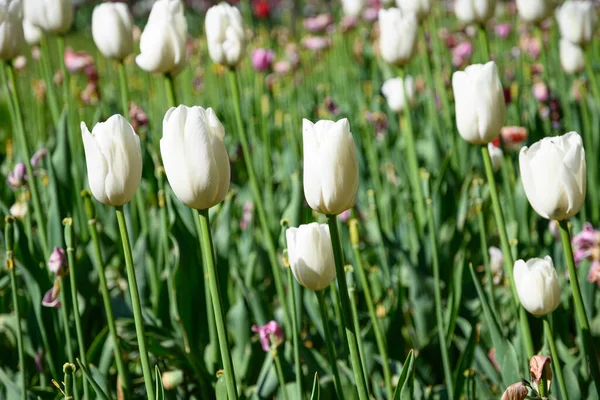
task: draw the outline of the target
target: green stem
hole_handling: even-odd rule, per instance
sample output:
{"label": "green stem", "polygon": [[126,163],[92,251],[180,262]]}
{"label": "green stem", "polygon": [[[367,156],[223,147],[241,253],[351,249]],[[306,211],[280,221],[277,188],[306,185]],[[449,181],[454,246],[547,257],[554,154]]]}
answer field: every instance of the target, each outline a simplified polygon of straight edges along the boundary
{"label": "green stem", "polygon": [[327,215],[335,261],[336,273],[339,290],[339,294],[341,306],[341,313],[342,317],[340,322],[345,331],[346,339],[350,354],[352,367],[354,374],[359,400],[365,400],[369,399],[367,384],[364,377],[363,369],[358,347],[357,334],[353,323],[352,322],[351,307],[345,273],[342,247],[338,229],[337,220],[336,215]]}
{"label": "green stem", "polygon": [[130,391],[128,374],[127,374],[120,351],[120,340],[117,333],[110,295],[107,284],[102,256],[101,248],[96,223],[94,208],[89,192],[83,192],[84,204],[88,219],[88,224],[91,238],[93,243],[94,253],[98,270],[99,285],[102,296],[109,332],[112,340],[112,344],[115,361],[122,389],[125,396],[129,396]]}
{"label": "green stem", "polygon": [[577,318],[583,335],[584,353],[589,360],[590,373],[594,381],[597,393],[600,397],[600,370],[598,364],[597,357],[588,319],[584,305],[582,296],[578,281],[577,271],[575,266],[571,244],[571,237],[567,220],[559,221],[560,233],[569,275],[569,280],[574,302]]}
{"label": "green stem", "polygon": [[343,394],[341,382],[337,365],[337,358],[333,344],[335,340],[331,334],[327,309],[325,302],[324,290],[316,292],[318,300],[320,312],[325,334],[325,342],[326,346],[331,369],[334,377],[334,381],[335,391],[338,399],[343,399]]}
{"label": "green stem", "polygon": [[443,367],[449,399],[452,400],[453,388],[453,383],[452,372],[449,359],[448,350],[448,345],[446,339],[446,331],[443,314],[441,292],[439,256],[438,253],[438,246],[432,200],[431,200],[428,187],[428,180],[425,184],[426,192],[427,213],[428,219],[430,242],[432,257],[434,284],[434,297],[438,336]]}
{"label": "green stem", "polygon": [[174,84],[174,80],[173,76],[169,73],[168,73],[164,75],[165,79],[165,88],[166,88],[168,103],[169,101],[168,107],[177,107],[176,97]]}
{"label": "green stem", "polygon": [[[277,347],[275,347],[272,351],[272,356],[275,364],[276,370],[277,375],[280,387],[280,391],[283,393],[282,398],[286,400],[288,399],[285,381],[281,364],[278,353]],[[302,398],[301,396],[300,399]]]}
{"label": "green stem", "polygon": [[352,271],[346,271],[349,276],[350,283],[348,287],[348,292],[350,299],[351,313],[353,326],[356,333],[356,339],[359,352],[359,356],[362,367],[363,374],[365,382],[369,382],[369,378],[366,373],[367,369],[366,362],[365,363],[366,358],[363,339],[361,331],[361,326],[358,315],[358,312],[355,299],[354,300],[355,286],[353,280]]}
{"label": "green stem", "polygon": [[[416,216],[420,228],[424,225],[425,217],[426,214],[424,204],[424,199],[419,176],[419,169],[412,123],[411,114],[406,91],[406,84],[403,84],[403,95],[405,107],[404,109],[404,113],[406,124],[405,145],[406,145],[406,157],[409,165],[410,179],[415,204]],[[405,83],[406,81],[406,75],[404,69],[400,68],[400,76]],[[402,121],[401,116],[399,112],[399,121]]]}
{"label": "green stem", "polygon": [[[597,183],[597,161],[595,157],[590,157],[588,171],[586,175],[588,186],[591,190],[588,190],[590,202],[591,221],[593,224],[597,223],[600,216],[600,200],[598,190],[595,190]],[[580,106],[582,121],[583,138],[584,140],[585,148],[594,149],[592,119],[590,114],[591,110],[590,103],[587,97],[588,93],[585,85],[581,85],[581,95]]]}
{"label": "green stem", "polygon": [[[276,250],[271,232],[269,226],[269,221],[266,215],[261,194],[261,189],[258,184],[252,161],[252,156],[246,135],[241,112],[241,105],[237,73],[233,68],[228,71],[230,88],[233,98],[233,102],[236,120],[236,125],[242,148],[245,164],[247,171],[253,197],[262,231],[264,243],[268,254],[278,298],[283,302],[285,298],[284,289],[277,260]],[[287,307],[283,307],[284,313],[284,320],[286,328],[292,326],[291,318]],[[289,329],[286,329],[286,335],[289,335]]]}
{"label": "green stem", "polygon": [[16,127],[22,153],[22,157],[26,167],[26,171],[29,178],[29,186],[33,204],[34,212],[37,224],[37,233],[44,256],[48,257],[50,255],[47,238],[46,224],[41,203],[36,179],[31,166],[29,152],[29,146],[23,123],[23,118],[17,90],[17,85],[15,77],[14,68],[11,63],[6,63],[9,82],[13,89],[10,91],[12,104],[14,112],[12,116],[15,122]]}
{"label": "green stem", "polygon": [[70,80],[70,76],[66,67],[65,60],[65,41],[64,36],[57,36],[57,48],[62,76],[63,82],[62,80],[63,100],[65,108],[69,109],[70,100],[69,98]]}
{"label": "green stem", "polygon": [[196,210],[196,216],[200,221],[200,226],[201,230],[198,234],[203,255],[203,259],[208,273],[208,279],[210,283],[210,289],[212,302],[220,348],[222,361],[224,368],[226,380],[228,397],[231,400],[237,399],[237,391],[235,379],[235,375],[229,347],[225,325],[225,319],[217,277],[213,257],[214,257],[212,240],[209,222],[209,210]]}
{"label": "green stem", "polygon": [[[430,37],[433,49],[433,54],[437,55],[433,57],[434,67],[437,71],[434,75],[435,82],[437,87],[437,93],[441,98],[443,114],[446,128],[448,129],[452,128],[453,124],[451,113],[451,107],[444,81],[443,72],[443,61],[446,61],[445,53],[443,53],[437,33],[436,15],[433,12],[425,22],[426,24],[429,23],[429,29]],[[453,144],[451,140],[449,144]]]}
{"label": "green stem", "polygon": [[129,95],[127,85],[127,76],[126,69],[125,65],[123,61],[119,61],[118,64],[119,76],[120,90],[121,104],[123,115],[126,119],[129,119]]}
{"label": "green stem", "polygon": [[[429,117],[433,122],[433,126],[437,140],[442,144],[449,135],[443,135],[443,133],[438,119],[439,115],[434,97],[435,91],[433,80],[433,76],[431,68],[431,63],[428,49],[427,48],[427,40],[425,30],[425,26],[421,25],[419,28],[420,40],[425,46],[425,50],[423,53],[423,66],[425,71],[425,75],[427,87],[430,93],[430,98],[427,102]],[[405,110],[409,109],[405,106]]]}
{"label": "green stem", "polygon": [[139,350],[139,355],[142,367],[144,382],[146,388],[146,392],[148,400],[155,400],[155,394],[146,342],[145,331],[140,299],[135,272],[130,244],[128,235],[128,231],[123,210],[123,206],[117,206],[115,209],[118,222],[125,260],[130,295]]}
{"label": "green stem", "polygon": [[518,310],[522,336],[526,352],[527,359],[531,358],[535,353],[528,320],[524,309],[521,305],[516,290],[513,273],[513,268],[514,262],[500,203],[492,166],[491,160],[487,146],[483,145],[481,149],[493,209],[497,227],[500,238],[501,247],[504,258],[505,273],[509,280],[512,293],[513,301]]}
{"label": "green stem", "polygon": [[45,91],[48,102],[53,123],[55,128],[57,128],[59,124],[60,114],[57,97],[55,92],[52,73],[51,60],[49,48],[48,39],[46,35],[43,35],[40,44],[42,55],[41,60],[44,80],[45,82]]}
{"label": "green stem", "polygon": [[487,283],[487,289],[490,303],[493,313],[497,316],[496,302],[495,299],[493,277],[493,273],[491,269],[491,265],[487,240],[487,235],[484,216],[482,208],[483,206],[480,194],[480,187],[478,184],[476,189],[477,195],[477,216],[480,239],[482,257],[483,257]]}
{"label": "green stem", "polygon": [[[76,264],[74,254],[73,242],[72,221],[69,217],[64,222],[65,228],[64,232],[69,268],[70,287],[73,312],[75,322],[77,341],[78,341],[79,353],[82,365],[87,369],[88,368],[86,354],[86,350],[83,337],[83,333],[79,311],[76,278]],[[83,395],[86,400],[90,398],[89,387],[87,379],[83,379]]]}
{"label": "green stem", "polygon": [[487,38],[486,32],[485,25],[479,25],[478,34],[478,38],[481,55],[482,59],[481,62],[486,64],[489,60],[490,62],[489,48],[489,44]]}
{"label": "green stem", "polygon": [[392,380],[389,362],[386,339],[381,326],[374,304],[370,287],[364,268],[358,242],[357,219],[350,220],[350,233],[356,266],[363,291],[374,332],[378,349],[382,359],[382,366],[385,386],[388,393],[388,398],[393,398],[393,391]]}
{"label": "green stem", "polygon": [[590,46],[585,52],[585,62],[586,74],[590,81],[593,95],[596,102],[600,101],[600,88],[597,81],[592,65],[592,60],[594,55],[592,50]]}
{"label": "green stem", "polygon": [[292,335],[296,381],[298,395],[298,399],[302,399],[304,391],[303,388],[303,376],[300,358],[300,343],[299,320],[296,305],[296,297],[294,287],[294,280],[291,268],[287,268],[289,298],[288,296],[289,307],[292,311],[292,318],[293,330]]}
{"label": "green stem", "polygon": [[[59,293],[61,305],[60,309],[60,313],[62,318],[62,322],[64,327],[65,341],[67,349],[67,354],[69,361],[75,360],[74,352],[73,349],[71,333],[69,325],[69,319],[67,307],[66,284],[64,278],[60,278],[60,293]],[[79,400],[79,395],[78,390],[76,385],[74,388],[74,398]]]}
{"label": "green stem", "polygon": [[556,343],[553,335],[551,326],[550,322],[551,314],[544,317],[544,328],[551,353],[551,357],[557,379],[558,381],[561,397],[562,400],[568,400],[568,393],[563,375],[562,369],[560,365],[559,354],[556,348]]}

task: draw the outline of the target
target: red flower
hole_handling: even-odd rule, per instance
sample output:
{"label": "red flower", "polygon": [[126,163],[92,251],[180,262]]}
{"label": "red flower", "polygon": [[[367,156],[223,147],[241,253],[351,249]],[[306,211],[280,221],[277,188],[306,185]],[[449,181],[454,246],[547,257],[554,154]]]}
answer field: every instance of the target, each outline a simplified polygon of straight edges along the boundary
{"label": "red flower", "polygon": [[266,0],[259,0],[254,3],[254,12],[257,17],[263,19],[268,18],[270,13],[270,6],[268,1]]}

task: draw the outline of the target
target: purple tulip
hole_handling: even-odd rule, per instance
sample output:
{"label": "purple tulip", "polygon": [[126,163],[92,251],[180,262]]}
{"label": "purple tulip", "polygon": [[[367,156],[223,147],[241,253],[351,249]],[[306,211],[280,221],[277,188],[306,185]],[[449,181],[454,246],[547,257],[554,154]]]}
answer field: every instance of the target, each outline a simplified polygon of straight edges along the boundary
{"label": "purple tulip", "polygon": [[329,14],[321,14],[311,18],[306,18],[304,21],[304,28],[309,31],[314,33],[321,32],[325,31],[327,27],[333,23],[333,17]]}
{"label": "purple tulip", "polygon": [[254,325],[252,326],[251,330],[258,333],[261,345],[263,350],[267,352],[271,350],[272,346],[276,347],[283,342],[284,334],[283,330],[275,320],[271,320],[266,324],[262,326]]}
{"label": "purple tulip", "polygon": [[14,190],[19,188],[25,185],[27,178],[26,167],[24,163],[19,163],[14,166],[12,171],[8,174],[7,178],[7,182],[10,187]]}
{"label": "purple tulip", "polygon": [[253,52],[252,57],[252,64],[255,70],[262,72],[269,70],[271,67],[275,57],[275,53],[271,50],[262,48],[258,48]]}

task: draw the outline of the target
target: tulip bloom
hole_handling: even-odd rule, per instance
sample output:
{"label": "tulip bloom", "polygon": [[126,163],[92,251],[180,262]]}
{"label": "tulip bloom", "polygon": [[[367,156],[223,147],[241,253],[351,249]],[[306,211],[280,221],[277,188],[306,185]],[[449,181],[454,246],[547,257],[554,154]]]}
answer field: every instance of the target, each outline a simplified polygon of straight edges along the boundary
{"label": "tulip bloom", "polygon": [[549,16],[552,11],[554,7],[554,0],[516,0],[519,17],[526,22],[537,23],[541,22],[544,19]]}
{"label": "tulip bloom", "polygon": [[359,17],[365,5],[365,0],[341,0],[344,15],[354,17]]}
{"label": "tulip bloom", "polygon": [[92,16],[92,36],[97,47],[104,57],[121,60],[133,52],[133,20],[125,3],[103,3],[95,6]]}
{"label": "tulip bloom", "polygon": [[585,68],[585,61],[583,49],[579,45],[571,43],[570,41],[564,38],[560,38],[559,47],[560,62],[563,69],[566,73],[571,74],[577,74],[582,72]]}
{"label": "tulip bloom", "polygon": [[21,0],[5,0],[0,2],[0,60],[9,61],[20,55],[24,46],[25,42],[22,19],[23,15]]}
{"label": "tulip bloom", "polygon": [[474,144],[486,144],[496,139],[499,135],[504,123],[506,111],[503,89],[498,75],[498,71],[495,62],[491,61],[485,64],[476,64],[468,66],[464,71],[458,71],[453,74],[452,83],[455,100],[457,128],[461,136],[467,141]]}
{"label": "tulip bloom", "polygon": [[224,2],[222,2],[217,5],[210,7],[206,14],[205,21],[205,27],[209,53],[212,60],[216,63],[226,65],[232,67],[237,65],[242,59],[245,53],[246,41],[246,34],[244,29],[242,16],[238,9]]}
{"label": "tulip bloom", "polygon": [[260,72],[266,71],[270,69],[275,58],[275,54],[272,50],[261,48],[257,48],[252,54],[252,65],[254,69]]}
{"label": "tulip bloom", "polygon": [[406,97],[410,106],[414,102],[415,94],[415,87],[413,78],[411,76],[407,76],[405,80],[401,78],[395,78],[389,79],[382,84],[381,92],[386,99],[389,107],[395,112],[399,112],[405,109],[404,98],[404,82],[406,82]]}
{"label": "tulip bloom", "polygon": [[304,177],[303,182],[305,197],[310,207],[316,211],[326,214],[336,215],[354,206],[358,185],[358,165],[356,149],[347,118],[337,121],[320,120],[315,124],[305,119],[303,119],[303,128]]}
{"label": "tulip bloom", "polygon": [[184,16],[183,5],[180,0],[157,0],[153,6],[147,23],[140,37],[140,53],[136,58],[136,62],[143,70],[154,73],[167,73],[174,75],[183,69],[187,60],[186,45],[187,24]]}
{"label": "tulip bloom", "polygon": [[182,105],[168,109],[163,121],[163,136],[160,142],[161,153],[167,178],[174,192],[183,203],[192,208],[200,210],[208,209],[222,201],[228,192],[230,183],[230,169],[229,158],[223,140],[225,132],[223,126],[211,108],[205,109],[201,107],[187,107]]}
{"label": "tulip bloom", "polygon": [[74,13],[74,8],[72,0],[25,0],[25,19],[31,22],[33,25],[37,26],[47,33],[60,34],[66,33],[69,29],[73,21]]}
{"label": "tulip bloom", "polygon": [[521,260],[516,261],[513,272],[516,289],[520,301],[524,308],[530,313],[536,316],[544,316],[551,313],[557,308],[560,303],[560,288],[555,268],[551,257],[547,256],[544,259],[534,258],[527,261]]}
{"label": "tulip bloom", "polygon": [[23,24],[24,38],[28,45],[33,46],[37,45],[40,43],[43,33],[43,31],[37,26],[32,24],[29,20],[23,19]]}
{"label": "tulip bloom", "polygon": [[380,33],[379,44],[381,55],[386,62],[400,66],[406,65],[412,58],[416,50],[416,43],[418,28],[418,22],[414,13],[403,13],[399,8],[392,8],[388,9],[381,9],[379,12],[379,19]]}
{"label": "tulip bloom", "polygon": [[456,0],[454,4],[454,9],[456,17],[461,21],[468,24],[473,23],[484,24],[493,16],[496,6],[496,0]]}
{"label": "tulip bloom", "polygon": [[520,152],[519,161],[522,182],[525,192],[530,204],[539,215],[547,219],[564,220],[569,218],[577,213],[583,205],[586,192],[586,172],[585,153],[581,137],[575,132],[570,132],[564,135],[556,137],[547,137],[535,143],[530,147],[523,147]]}
{"label": "tulip bloom", "polygon": [[334,257],[329,228],[326,224],[311,223],[306,225],[302,225],[297,228],[290,228],[286,230],[286,236],[289,262],[294,276],[299,283],[308,289],[315,291],[323,290],[331,284],[335,278],[336,274]]}
{"label": "tulip bloom", "polygon": [[142,172],[142,157],[139,137],[125,118],[118,114],[112,116],[105,122],[96,124],[91,133],[84,122],[81,123],[82,134],[86,159],[89,186],[94,197],[101,203],[111,206],[122,206],[132,199],[140,183]]}
{"label": "tulip bloom", "polygon": [[59,247],[54,247],[54,248],[49,258],[48,262],[48,266],[51,272],[55,275],[59,277],[64,277],[68,269],[67,255],[64,249]]}
{"label": "tulip bloom", "polygon": [[396,4],[403,12],[414,13],[418,19],[422,20],[430,14],[432,0],[396,0]]}
{"label": "tulip bloom", "polygon": [[562,37],[577,45],[584,46],[591,41],[594,34],[595,28],[597,21],[597,15],[593,3],[589,1],[576,2],[568,1],[558,8],[556,12],[556,17],[559,27],[560,32]]}
{"label": "tulip bloom", "polygon": [[502,164],[503,160],[503,152],[501,148],[496,146],[491,142],[486,146],[488,146],[488,150],[492,164],[492,166],[495,171],[499,170]]}

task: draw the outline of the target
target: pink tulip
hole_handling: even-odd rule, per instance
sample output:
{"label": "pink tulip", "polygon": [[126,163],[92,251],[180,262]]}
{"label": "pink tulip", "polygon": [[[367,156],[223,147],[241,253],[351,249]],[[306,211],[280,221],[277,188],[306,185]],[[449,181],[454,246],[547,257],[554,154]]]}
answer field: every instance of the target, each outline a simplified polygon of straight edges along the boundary
{"label": "pink tulip", "polygon": [[333,23],[333,17],[329,14],[320,14],[314,17],[304,19],[304,28],[310,32],[316,33],[325,31],[327,27]]}
{"label": "pink tulip", "polygon": [[284,333],[282,329],[276,321],[273,320],[262,326],[253,325],[251,329],[253,332],[257,332],[259,335],[259,339],[263,350],[266,352],[270,351],[272,347],[276,347],[283,342],[284,337]]}
{"label": "pink tulip", "polygon": [[275,57],[275,53],[271,50],[262,48],[258,48],[253,52],[252,57],[252,64],[255,70],[262,72],[269,70],[271,67]]}

